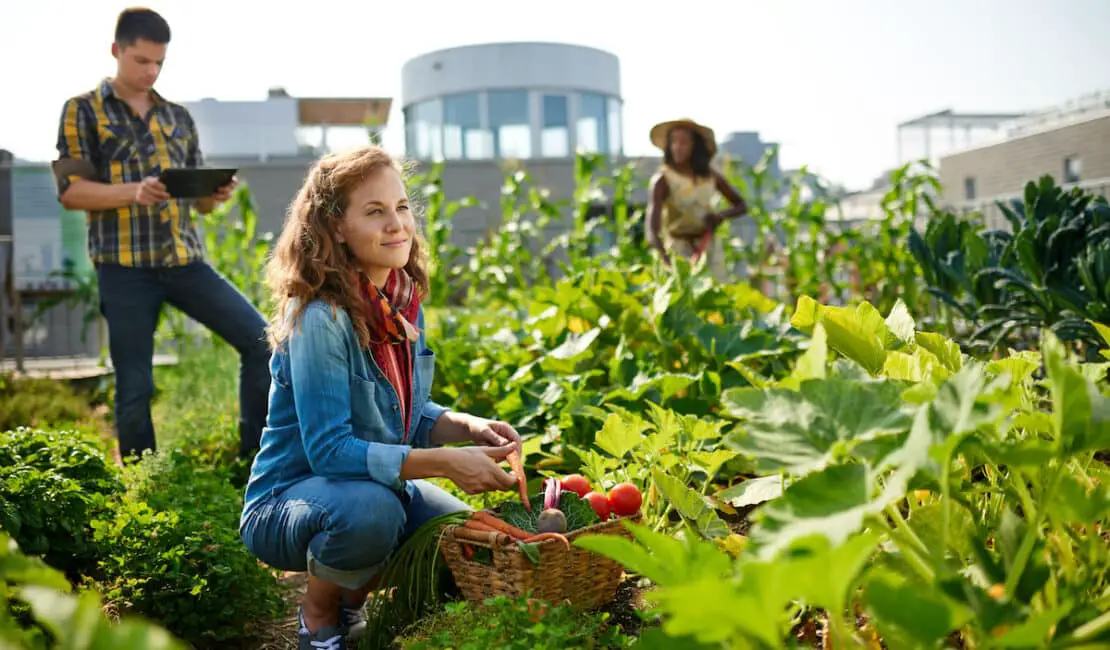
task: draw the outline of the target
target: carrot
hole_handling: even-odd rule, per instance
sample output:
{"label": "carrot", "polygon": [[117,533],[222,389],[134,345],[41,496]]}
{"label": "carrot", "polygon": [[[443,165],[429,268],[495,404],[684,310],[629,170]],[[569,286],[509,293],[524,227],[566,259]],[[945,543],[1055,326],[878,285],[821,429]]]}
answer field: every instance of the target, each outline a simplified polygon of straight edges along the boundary
{"label": "carrot", "polygon": [[525,473],[520,453],[515,451],[508,454],[506,458],[513,472],[516,476],[521,500],[525,510],[530,511],[532,510],[527,491],[527,485]]}
{"label": "carrot", "polygon": [[527,543],[542,542],[551,539],[556,539],[562,541],[567,548],[570,548],[569,540],[563,535],[558,533],[540,533],[542,534],[533,535],[520,541]]}
{"label": "carrot", "polygon": [[472,518],[467,520],[463,525],[466,528],[483,532],[491,532],[504,533],[490,525]]}
{"label": "carrot", "polygon": [[507,545],[516,540],[505,533],[479,530],[465,526],[455,526],[453,533],[456,540],[489,546],[490,545]]}
{"label": "carrot", "polygon": [[484,511],[476,511],[472,516],[473,519],[486,524],[496,529],[497,532],[504,533],[515,539],[521,540],[532,536],[533,534],[511,525]]}

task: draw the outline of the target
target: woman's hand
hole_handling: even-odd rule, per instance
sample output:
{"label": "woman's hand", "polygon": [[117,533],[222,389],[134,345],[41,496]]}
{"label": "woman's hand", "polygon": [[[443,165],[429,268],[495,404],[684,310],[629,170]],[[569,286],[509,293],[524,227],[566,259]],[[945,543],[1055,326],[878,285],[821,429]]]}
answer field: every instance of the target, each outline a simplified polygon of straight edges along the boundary
{"label": "woman's hand", "polygon": [[521,436],[512,426],[505,422],[483,418],[464,413],[448,411],[437,420],[430,433],[430,442],[434,446],[471,442],[487,447],[508,447],[507,452],[513,450],[521,451]]}
{"label": "woman's hand", "polygon": [[514,448],[511,444],[498,446],[480,446],[453,448],[443,451],[449,451],[451,455],[445,467],[445,476],[466,493],[471,495],[489,491],[506,490],[516,485],[515,476],[498,466],[498,461],[504,459]]}
{"label": "woman's hand", "polygon": [[715,232],[716,230],[726,219],[719,213],[713,212],[715,213],[710,213],[703,218],[707,228],[711,232]]}
{"label": "woman's hand", "polygon": [[466,431],[467,439],[472,441],[479,445],[491,447],[500,447],[512,444],[518,452],[522,442],[519,433],[509,424],[502,421],[492,420],[471,415],[465,415],[463,421]]}

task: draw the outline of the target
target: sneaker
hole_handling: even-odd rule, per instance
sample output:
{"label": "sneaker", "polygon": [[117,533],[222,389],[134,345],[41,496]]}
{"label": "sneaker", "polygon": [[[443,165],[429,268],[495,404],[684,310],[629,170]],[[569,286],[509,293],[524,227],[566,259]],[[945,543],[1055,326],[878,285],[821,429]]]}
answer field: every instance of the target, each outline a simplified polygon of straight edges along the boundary
{"label": "sneaker", "polygon": [[300,627],[298,634],[299,640],[298,650],[347,650],[346,640],[343,631],[339,625],[322,628],[314,633],[310,633],[304,623],[302,613],[298,609],[298,619]]}
{"label": "sneaker", "polygon": [[348,608],[341,605],[339,616],[339,627],[348,638],[354,640],[360,639],[364,635],[367,625],[366,617],[362,608]]}

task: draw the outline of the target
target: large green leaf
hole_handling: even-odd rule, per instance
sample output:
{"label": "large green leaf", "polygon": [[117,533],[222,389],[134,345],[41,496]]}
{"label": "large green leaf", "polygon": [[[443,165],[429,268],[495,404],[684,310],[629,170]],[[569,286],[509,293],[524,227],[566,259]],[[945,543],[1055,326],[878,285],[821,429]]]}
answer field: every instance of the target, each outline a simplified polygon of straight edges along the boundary
{"label": "large green leaf", "polygon": [[[818,322],[823,325],[827,333],[829,346],[844,356],[858,363],[874,376],[881,371],[888,348],[900,346],[900,339],[893,333],[877,310],[868,303],[862,303],[855,309],[846,307],[821,305],[808,296],[802,296],[790,323],[804,333],[811,333]],[[894,321],[901,322],[900,318],[896,316]]]}
{"label": "large green leaf", "polygon": [[807,349],[797,361],[790,375],[778,382],[778,386],[785,388],[798,389],[802,381],[813,379],[825,379],[827,370],[828,356],[827,336],[824,328],[820,323],[816,323],[813,328],[811,340]]}
{"label": "large green leaf", "polygon": [[1081,483],[1079,478],[1069,474],[1061,476],[1061,481],[1048,505],[1052,513],[1063,521],[1079,524],[1093,524],[1105,520],[1110,514],[1110,486],[1102,485],[1090,479],[1089,486]]}
{"label": "large green leaf", "polygon": [[126,620],[116,625],[111,624],[104,616],[99,598],[95,592],[86,591],[78,595],[67,594],[43,587],[29,586],[21,589],[18,596],[30,605],[37,619],[47,627],[58,640],[56,650],[180,650],[184,646],[163,629],[141,621]]}
{"label": "large green leaf", "polygon": [[687,388],[699,379],[697,375],[670,373],[664,373],[649,375],[641,373],[635,376],[631,383],[625,388],[619,388],[605,395],[605,401],[626,400],[634,402],[643,398],[648,393],[656,393],[659,400],[664,402]]}
{"label": "large green leaf", "polygon": [[603,428],[596,434],[595,443],[597,447],[618,459],[639,446],[645,441],[644,434],[648,428],[648,423],[642,419],[631,415],[622,416],[614,413],[607,415]]}
{"label": "large green leaf", "polygon": [[750,533],[750,539],[757,550],[758,558],[772,560],[798,540],[815,535],[825,536],[833,546],[842,544],[862,528],[866,519],[881,512],[884,508],[904,494],[905,481],[890,480],[876,497],[872,495],[877,491],[872,473],[862,464],[832,466],[811,474],[787,487],[780,498],[769,502],[756,511],[756,522]]}
{"label": "large green leaf", "polygon": [[862,570],[873,555],[882,538],[877,532],[866,531],[857,535],[853,535],[841,544],[833,545],[827,537],[820,535],[801,539],[790,547],[780,561],[788,561],[797,573],[807,577],[797,583],[795,589],[808,605],[824,608],[834,616],[842,616],[846,613],[851,595]]}
{"label": "large green leaf", "polygon": [[601,333],[600,328],[594,328],[582,334],[568,333],[567,338],[564,343],[547,353],[541,364],[546,371],[567,374],[574,373],[580,363],[591,356],[591,348]]}
{"label": "large green leaf", "polygon": [[899,385],[884,381],[858,381],[840,378],[823,379],[801,382],[799,390],[775,389],[730,389],[722,396],[725,413],[743,421],[742,427],[728,439],[728,443],[743,453],[753,455],[763,473],[784,471],[802,475],[837,459],[850,457],[860,444],[907,431],[911,419],[903,409]]}
{"label": "large green leaf", "polygon": [[577,537],[573,543],[578,546],[617,561],[631,571],[647,578],[660,587],[668,587],[701,580],[720,581],[733,575],[733,567],[729,557],[708,541],[692,536],[680,540],[668,534],[655,532],[643,525],[626,520],[622,523],[633,533],[633,541],[621,536],[605,534],[591,534]]}
{"label": "large green leaf", "polygon": [[962,367],[962,354],[958,344],[942,335],[930,332],[916,332],[915,337],[916,344],[932,353],[949,371],[956,372]]}
{"label": "large green leaf", "polygon": [[1068,361],[1065,350],[1057,338],[1050,333],[1046,333],[1042,341],[1042,347],[1053,406],[1053,414],[1057,448],[1059,452],[1067,454],[1085,453],[1110,448],[1110,399],[1103,395],[1095,384],[1084,376],[1076,366]]}
{"label": "large green leaf", "polygon": [[756,505],[780,497],[784,488],[784,479],[779,473],[745,480],[717,493],[716,497],[727,502],[734,507],[741,508]]}
{"label": "large green leaf", "polygon": [[652,477],[655,484],[678,513],[685,519],[692,522],[699,534],[706,538],[719,538],[727,536],[729,532],[727,525],[721,520],[714,509],[707,505],[702,495],[686,486],[683,482],[657,469],[652,471]]}
{"label": "large green leaf", "polygon": [[871,620],[889,647],[920,648],[939,648],[942,641],[953,631],[960,628],[972,618],[972,612],[930,585],[914,582],[903,576],[886,569],[876,569],[869,574],[864,591],[863,603]]}

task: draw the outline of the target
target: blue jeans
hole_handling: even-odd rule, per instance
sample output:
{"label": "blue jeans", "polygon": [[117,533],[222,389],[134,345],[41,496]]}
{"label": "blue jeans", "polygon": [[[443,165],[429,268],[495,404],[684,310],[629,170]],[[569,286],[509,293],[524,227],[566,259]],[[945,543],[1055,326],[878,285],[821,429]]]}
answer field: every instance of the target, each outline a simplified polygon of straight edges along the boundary
{"label": "blue jeans", "polygon": [[[176,267],[140,268],[103,263],[97,266],[101,312],[108,322],[110,354],[116,379],[115,422],[122,457],[156,449],[150,404],[154,391],[153,367],[154,337],[164,303],[168,303],[211,330],[236,349],[239,355],[240,456],[245,458],[258,449],[262,429],[265,424],[270,377],[268,364],[270,351],[266,336],[266,322],[257,309],[229,282],[205,262]],[[188,395],[177,397],[188,401]]]}
{"label": "blue jeans", "polygon": [[469,506],[431,483],[420,480],[409,481],[409,490],[397,492],[369,479],[336,480],[315,476],[295,484],[283,492],[264,501],[243,516],[240,526],[241,539],[252,554],[271,567],[286,571],[302,572],[350,590],[362,588],[382,568],[394,550],[424,523],[441,514],[470,510]]}

